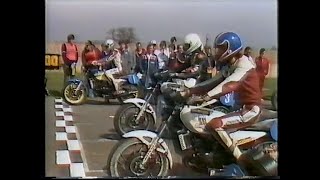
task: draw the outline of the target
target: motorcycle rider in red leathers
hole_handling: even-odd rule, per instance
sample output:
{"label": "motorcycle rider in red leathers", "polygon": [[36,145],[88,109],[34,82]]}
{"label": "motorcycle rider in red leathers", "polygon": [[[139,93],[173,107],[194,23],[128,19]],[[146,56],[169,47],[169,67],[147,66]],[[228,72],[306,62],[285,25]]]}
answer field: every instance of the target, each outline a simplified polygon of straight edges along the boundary
{"label": "motorcycle rider in red leathers", "polygon": [[[181,92],[181,95],[186,97],[193,94],[198,95],[206,94],[201,98],[205,101],[209,101],[213,99],[216,99],[224,95],[233,91],[238,92],[240,103],[244,105],[239,111],[230,113],[220,117],[214,118],[204,125],[206,129],[212,132],[216,139],[224,144],[223,141],[217,133],[221,130],[226,130],[231,129],[234,131],[250,126],[255,123],[261,113],[261,92],[259,86],[259,77],[254,66],[247,57],[241,54],[241,51],[243,47],[240,36],[233,32],[226,32],[218,35],[215,40],[214,43],[216,49],[215,58],[220,62],[225,65],[226,68],[220,71],[221,72],[211,79],[202,83],[200,83],[184,92]],[[257,166],[256,162],[249,160],[247,153],[243,153],[238,159],[238,163],[245,167],[255,167]],[[257,168],[253,168],[254,174],[265,174],[264,170]],[[270,157],[277,161],[277,153],[269,153]],[[277,147],[275,146],[271,152],[277,152]],[[272,175],[277,175],[272,172],[271,172]],[[270,176],[270,172],[268,172]]]}
{"label": "motorcycle rider in red leathers", "polygon": [[[230,92],[234,91],[239,93],[239,100],[243,107],[239,112],[233,112],[221,117],[212,119],[206,126],[207,129],[214,130],[221,128],[226,129],[232,128],[233,129],[238,129],[250,125],[255,122],[261,112],[260,106],[261,104],[261,93],[259,89],[259,78],[254,67],[247,57],[241,54],[241,51],[243,46],[240,38],[236,33],[230,32],[222,33],[217,36],[214,43],[216,50],[215,59],[227,65],[225,69],[210,80],[199,84],[182,94],[186,96],[193,94],[201,95],[206,93],[202,100],[208,101],[212,99],[216,99]],[[209,88],[213,88],[208,93],[208,84],[210,83]]]}

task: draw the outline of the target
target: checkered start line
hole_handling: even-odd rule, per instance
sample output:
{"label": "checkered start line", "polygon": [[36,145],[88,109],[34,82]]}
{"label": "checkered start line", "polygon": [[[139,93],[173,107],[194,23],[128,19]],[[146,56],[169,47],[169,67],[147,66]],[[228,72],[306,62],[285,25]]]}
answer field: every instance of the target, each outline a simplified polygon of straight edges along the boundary
{"label": "checkered start line", "polygon": [[60,167],[64,167],[69,169],[69,177],[86,177],[85,173],[84,166],[81,156],[80,149],[80,143],[78,139],[77,140],[76,128],[73,123],[72,110],[68,104],[64,103],[62,99],[55,99],[55,107],[56,111],[55,114],[56,120],[55,124],[56,128],[56,140],[58,147],[56,153],[56,164]]}

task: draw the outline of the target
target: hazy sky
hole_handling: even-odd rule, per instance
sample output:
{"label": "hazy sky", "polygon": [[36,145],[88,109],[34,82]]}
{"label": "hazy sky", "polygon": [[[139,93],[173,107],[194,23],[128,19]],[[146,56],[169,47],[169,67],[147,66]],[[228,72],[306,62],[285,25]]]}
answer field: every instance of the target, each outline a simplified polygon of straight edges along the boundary
{"label": "hazy sky", "polygon": [[172,36],[183,37],[189,33],[198,33],[204,42],[207,33],[213,39],[219,33],[223,31],[233,31],[238,33],[244,41],[245,45],[270,47],[277,44],[277,0],[175,0],[74,0],[46,0],[46,35],[47,41],[58,41],[66,39],[67,34],[74,33],[78,41],[93,40],[105,40],[108,30],[113,27],[130,26],[135,28],[140,41],[145,42],[154,39],[158,41],[163,40],[168,40]]}

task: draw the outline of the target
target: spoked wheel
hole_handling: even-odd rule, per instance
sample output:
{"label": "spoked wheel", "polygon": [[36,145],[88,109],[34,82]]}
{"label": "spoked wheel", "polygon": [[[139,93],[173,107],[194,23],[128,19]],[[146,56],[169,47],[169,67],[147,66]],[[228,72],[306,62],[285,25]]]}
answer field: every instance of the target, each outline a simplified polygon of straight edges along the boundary
{"label": "spoked wheel", "polygon": [[153,117],[151,114],[145,112],[137,121],[137,116],[140,110],[136,105],[132,104],[123,104],[118,110],[114,118],[114,127],[118,134],[121,135],[134,130],[153,130],[155,129],[155,125]]}
{"label": "spoked wheel", "polygon": [[167,158],[162,154],[157,151],[153,152],[147,162],[142,166],[142,161],[148,150],[147,146],[139,140],[135,138],[126,139],[121,141],[120,142],[112,155],[112,157],[109,164],[110,168],[110,173],[112,177],[130,177],[134,176],[143,177],[149,177],[166,176],[168,172],[169,168],[169,163]]}
{"label": "spoked wheel", "polygon": [[69,83],[64,89],[63,93],[63,97],[68,104],[75,105],[79,105],[84,103],[86,99],[86,92],[84,87],[83,84],[77,92],[76,90],[78,85],[73,83]]}

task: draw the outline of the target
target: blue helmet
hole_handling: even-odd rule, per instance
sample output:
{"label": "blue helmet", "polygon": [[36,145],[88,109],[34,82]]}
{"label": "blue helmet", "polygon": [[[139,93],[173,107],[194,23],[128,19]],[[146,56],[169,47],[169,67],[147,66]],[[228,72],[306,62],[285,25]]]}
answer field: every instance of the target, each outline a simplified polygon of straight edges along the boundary
{"label": "blue helmet", "polygon": [[221,33],[215,38],[214,45],[216,47],[220,45],[224,45],[225,44],[227,45],[227,49],[219,58],[219,60],[222,60],[227,58],[238,53],[238,52],[242,50],[243,44],[242,46],[242,42],[238,34],[237,34],[233,32],[224,32],[226,33]]}

